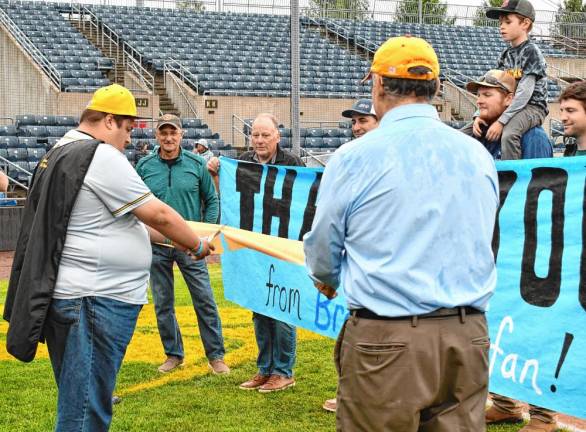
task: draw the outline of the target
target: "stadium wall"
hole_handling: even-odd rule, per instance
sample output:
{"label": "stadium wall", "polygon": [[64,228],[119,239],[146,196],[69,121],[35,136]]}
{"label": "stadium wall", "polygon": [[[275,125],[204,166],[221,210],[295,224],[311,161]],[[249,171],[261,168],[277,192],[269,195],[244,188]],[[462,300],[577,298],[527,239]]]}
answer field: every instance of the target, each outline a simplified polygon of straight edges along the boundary
{"label": "stadium wall", "polygon": [[6,30],[4,27],[0,26],[0,77],[0,117],[12,117],[17,114],[45,114],[52,113],[56,110],[58,90],[37,65]]}
{"label": "stadium wall", "polygon": [[547,72],[548,76],[565,79],[579,78],[586,79],[586,58],[569,58],[547,57],[546,60],[548,67]]}
{"label": "stadium wall", "polygon": [[[280,122],[289,128],[290,110],[290,101],[288,97],[230,96],[199,95],[182,82],[177,82],[167,75],[166,82],[168,95],[184,117],[194,116],[181,92],[188,98],[190,103],[196,110],[199,116],[208,124],[212,131],[218,132],[224,141],[238,147],[246,146],[244,136],[240,133],[243,129],[242,122],[232,116],[236,116],[241,120],[251,119],[261,112],[269,112],[275,115]],[[338,127],[338,121],[346,120],[341,115],[342,111],[351,107],[355,99],[302,98],[300,103],[301,119],[301,127]],[[449,120],[451,107],[449,103],[434,101],[442,120]]]}

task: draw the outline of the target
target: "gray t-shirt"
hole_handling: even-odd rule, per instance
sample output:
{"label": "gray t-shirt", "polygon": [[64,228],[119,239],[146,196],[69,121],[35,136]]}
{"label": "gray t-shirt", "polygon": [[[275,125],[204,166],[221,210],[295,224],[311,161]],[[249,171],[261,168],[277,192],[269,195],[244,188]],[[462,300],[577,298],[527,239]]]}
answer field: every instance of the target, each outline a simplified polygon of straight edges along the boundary
{"label": "gray t-shirt", "polygon": [[[69,299],[90,296],[105,297],[132,304],[147,304],[147,286],[152,255],[148,233],[144,225],[133,215],[132,210],[155,198],[121,152],[110,144],[100,144],[97,148],[72,211],[53,297],[60,299]],[[93,138],[78,131],[71,130],[56,145],[66,145],[74,141]]]}

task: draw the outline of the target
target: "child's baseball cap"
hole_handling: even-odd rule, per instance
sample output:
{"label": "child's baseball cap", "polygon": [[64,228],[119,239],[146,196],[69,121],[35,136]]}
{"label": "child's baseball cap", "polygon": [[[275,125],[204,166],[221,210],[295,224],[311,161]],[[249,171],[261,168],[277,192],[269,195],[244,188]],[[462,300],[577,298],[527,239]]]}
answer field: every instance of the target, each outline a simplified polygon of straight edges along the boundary
{"label": "child's baseball cap", "polygon": [[498,19],[501,14],[508,14],[512,13],[520,15],[529,19],[533,22],[535,21],[535,10],[532,4],[527,0],[504,0],[502,6],[497,8],[489,8],[486,12],[486,16],[490,19]]}

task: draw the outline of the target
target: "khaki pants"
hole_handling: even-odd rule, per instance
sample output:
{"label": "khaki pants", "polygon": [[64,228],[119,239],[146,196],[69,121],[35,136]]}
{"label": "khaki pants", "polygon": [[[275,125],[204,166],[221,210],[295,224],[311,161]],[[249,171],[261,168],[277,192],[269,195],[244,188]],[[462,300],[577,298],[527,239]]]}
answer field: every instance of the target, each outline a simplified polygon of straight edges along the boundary
{"label": "khaki pants", "polygon": [[368,431],[411,432],[481,432],[486,430],[484,414],[488,388],[488,359],[489,341],[486,321],[483,314],[465,316],[463,324],[458,316],[451,317],[419,319],[416,323],[409,320],[371,320],[351,316],[345,323],[339,335],[335,350],[335,361],[339,376],[337,400],[337,430],[348,432]]}

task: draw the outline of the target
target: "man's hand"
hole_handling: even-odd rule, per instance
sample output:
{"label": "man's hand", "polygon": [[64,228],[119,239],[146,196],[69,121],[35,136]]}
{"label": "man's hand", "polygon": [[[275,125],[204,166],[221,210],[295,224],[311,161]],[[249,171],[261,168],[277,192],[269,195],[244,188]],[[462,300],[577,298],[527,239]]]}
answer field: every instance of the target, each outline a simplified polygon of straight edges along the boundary
{"label": "man's hand", "polygon": [[208,161],[207,166],[207,168],[210,174],[210,175],[214,177],[218,175],[220,163],[219,159],[217,157],[213,157]]}
{"label": "man's hand", "polygon": [[328,285],[324,284],[320,282],[314,282],[314,286],[318,289],[318,291],[328,298],[330,300],[336,297],[338,295],[337,294],[336,290],[332,287]]}
{"label": "man's hand", "polygon": [[195,253],[195,249],[191,249],[185,252],[193,259],[197,261],[202,259],[209,255],[215,248],[213,245],[208,242],[208,240],[204,239],[200,239],[201,242],[203,246],[202,248],[202,252],[200,254],[196,255]]}
{"label": "man's hand", "polygon": [[504,126],[503,124],[497,121],[491,125],[486,134],[486,139],[490,141],[496,141],[500,139]]}
{"label": "man's hand", "polygon": [[479,117],[477,117],[474,119],[473,126],[473,134],[478,137],[480,137],[482,133],[481,128],[481,126],[485,125],[486,127],[487,123]]}

